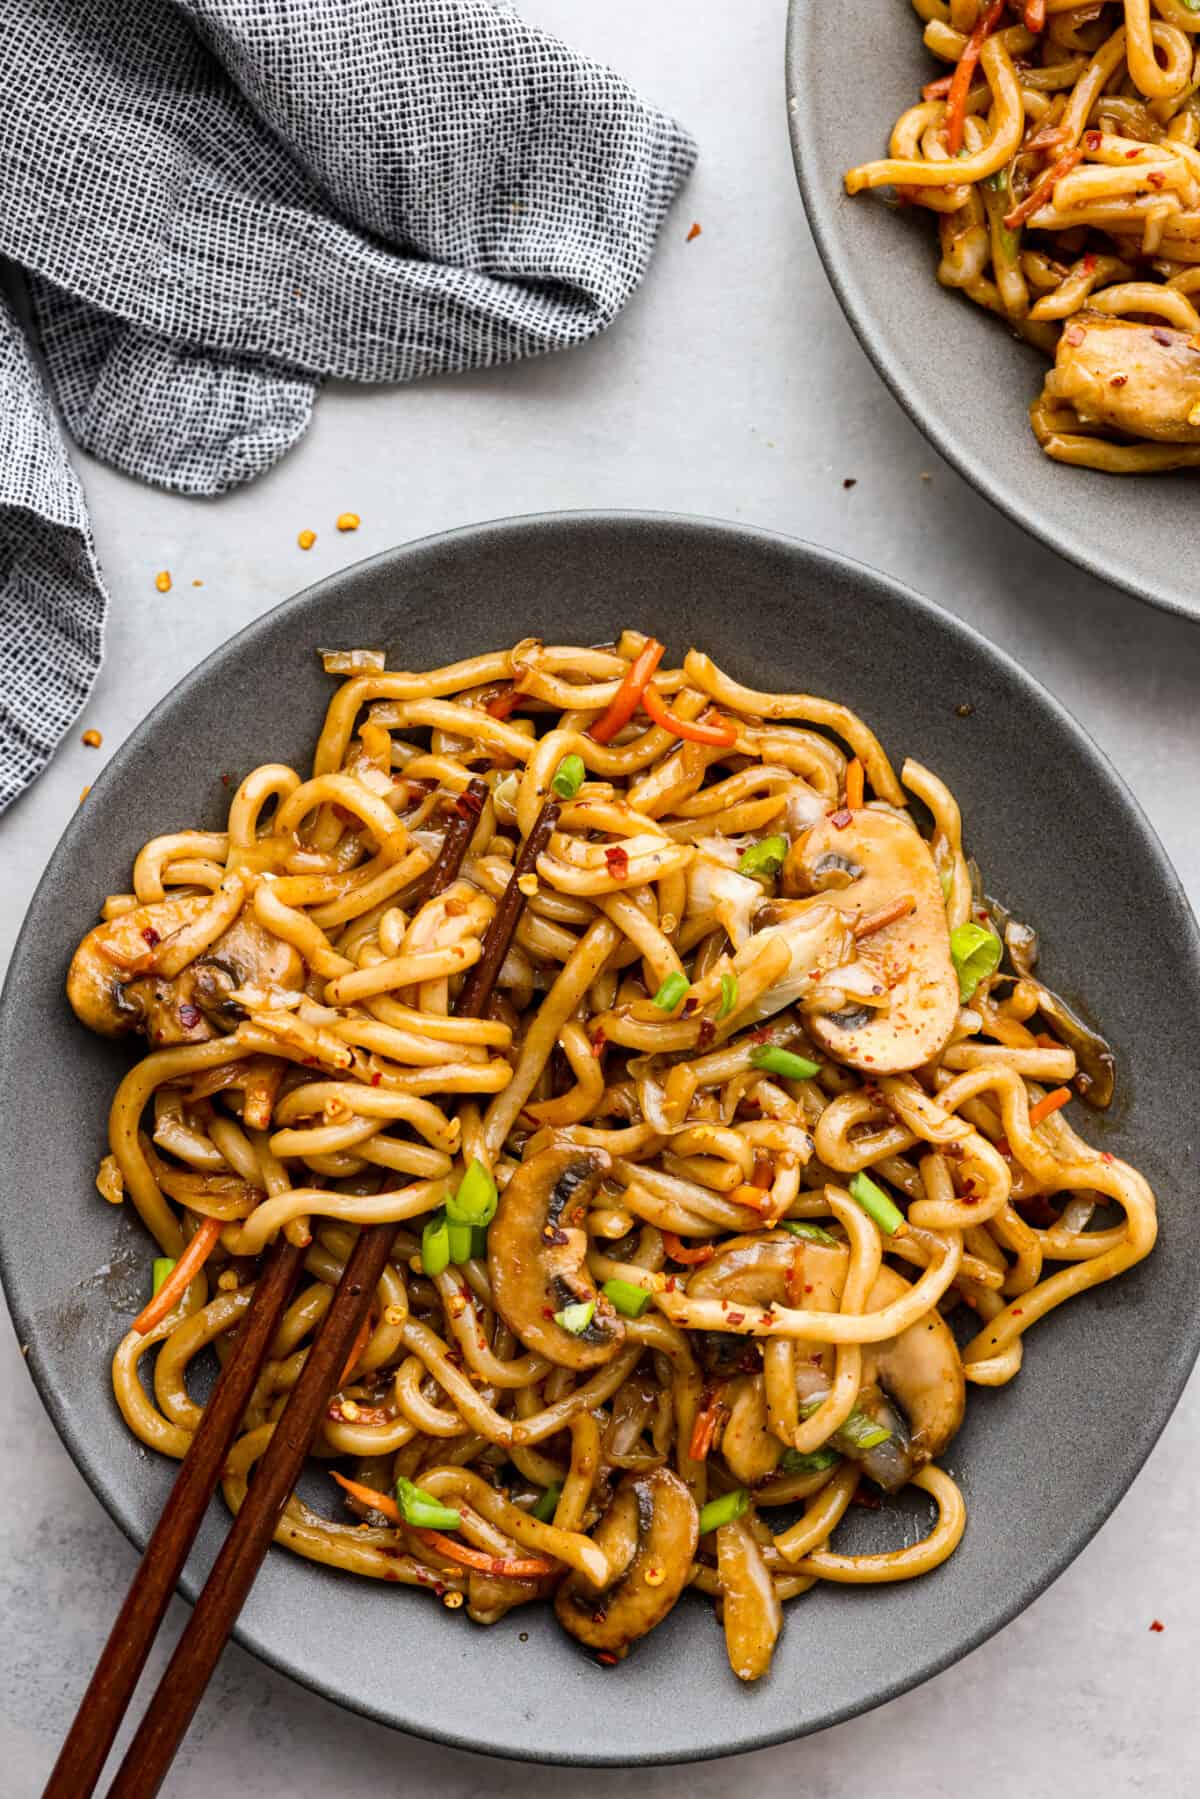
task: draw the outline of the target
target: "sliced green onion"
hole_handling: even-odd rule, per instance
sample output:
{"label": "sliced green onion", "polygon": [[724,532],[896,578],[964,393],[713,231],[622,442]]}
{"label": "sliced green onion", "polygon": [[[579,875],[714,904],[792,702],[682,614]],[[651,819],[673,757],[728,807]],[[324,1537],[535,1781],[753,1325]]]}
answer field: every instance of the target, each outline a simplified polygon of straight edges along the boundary
{"label": "sliced green onion", "polygon": [[785,1078],[800,1080],[812,1078],[820,1073],[820,1064],[774,1045],[764,1044],[752,1050],[749,1058],[752,1066]]}
{"label": "sliced green onion", "polygon": [[156,1258],[153,1263],[153,1277],[152,1296],[157,1296],[164,1283],[176,1267],[176,1259],[168,1258]]}
{"label": "sliced green onion", "polygon": [[490,1173],[478,1159],[473,1158],[456,1192],[446,1202],[446,1215],[453,1223],[468,1225],[488,1225],[495,1214],[498,1198],[496,1185]]}
{"label": "sliced green onion", "polygon": [[[1003,224],[1002,220],[997,223],[997,240],[1005,260],[1010,264],[1016,264],[1022,234],[1020,228],[1013,229]],[[1009,170],[1007,166],[986,178],[985,185],[1005,202],[1006,206],[1010,204],[1012,197]]]}
{"label": "sliced green onion", "polygon": [[415,1527],[442,1530],[459,1528],[462,1514],[441,1504],[436,1497],[403,1476],[396,1483],[397,1502],[404,1521]]}
{"label": "sliced green onion", "polygon": [[639,1318],[649,1306],[652,1296],[649,1291],[637,1284],[617,1278],[604,1282],[602,1290],[618,1312],[630,1318]]}
{"label": "sliced green onion", "polygon": [[444,1209],[439,1209],[423,1228],[421,1243],[421,1257],[423,1272],[431,1278],[443,1272],[450,1263],[451,1253],[449,1226]]}
{"label": "sliced green onion", "polygon": [[686,995],[690,983],[684,973],[674,972],[666,977],[653,997],[654,1006],[667,1012],[673,1012]]}
{"label": "sliced green onion", "polygon": [[781,1228],[793,1235],[804,1240],[837,1247],[838,1239],[821,1227],[806,1221],[784,1219],[781,1223]]}
{"label": "sliced green onion", "polygon": [[488,1226],[471,1225],[471,1258],[486,1258],[488,1241]]}
{"label": "sliced green onion", "polygon": [[957,926],[950,934],[951,955],[959,980],[960,997],[964,1003],[970,1000],[981,981],[993,974],[999,965],[1003,953],[1001,941],[995,933],[969,920]]}
{"label": "sliced green onion", "polygon": [[560,761],[551,781],[552,790],[560,798],[569,800],[575,797],[584,781],[586,773],[585,765],[579,754],[569,754]]}
{"label": "sliced green onion", "polygon": [[837,1451],[824,1446],[812,1452],[804,1453],[788,1448],[781,1458],[779,1466],[781,1471],[794,1474],[809,1474],[822,1471],[832,1466],[841,1459]]}
{"label": "sliced green onion", "polygon": [[785,835],[778,834],[767,837],[748,847],[739,860],[737,867],[739,873],[763,880],[771,878],[781,869],[788,853],[789,841]]}
{"label": "sliced green onion", "polygon": [[737,1004],[738,992],[738,980],[735,974],[729,973],[723,973],[720,979],[721,1002],[720,1007],[716,1015],[717,1019],[721,1019],[733,1012]]}
{"label": "sliced green onion", "polygon": [[750,1501],[749,1492],[744,1488],[738,1488],[708,1502],[702,1509],[699,1516],[699,1532],[702,1536],[741,1517],[748,1508]]}
{"label": "sliced green onion", "polygon": [[556,1482],[545,1489],[532,1509],[531,1515],[541,1522],[552,1522],[562,1491],[561,1483]]}
{"label": "sliced green onion", "polygon": [[564,1330],[573,1335],[581,1335],[591,1323],[595,1310],[595,1301],[589,1300],[571,1304],[554,1313],[554,1320]]}
{"label": "sliced green onion", "polygon": [[461,1266],[471,1259],[473,1251],[473,1233],[477,1227],[447,1218],[446,1224],[450,1261],[456,1265]]}
{"label": "sliced green onion", "polygon": [[891,1235],[904,1228],[905,1222],[903,1216],[884,1190],[863,1173],[857,1173],[849,1183],[849,1194],[873,1220],[885,1234]]}
{"label": "sliced green onion", "polygon": [[837,1439],[852,1447],[863,1450],[875,1447],[891,1438],[892,1432],[856,1407],[834,1434]]}

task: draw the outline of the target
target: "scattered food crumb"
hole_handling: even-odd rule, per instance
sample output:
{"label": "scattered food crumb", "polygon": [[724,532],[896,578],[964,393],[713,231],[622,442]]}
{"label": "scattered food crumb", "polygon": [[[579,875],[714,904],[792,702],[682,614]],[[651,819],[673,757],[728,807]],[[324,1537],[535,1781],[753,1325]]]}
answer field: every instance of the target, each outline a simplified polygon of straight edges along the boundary
{"label": "scattered food crumb", "polygon": [[921,482],[930,482],[932,478],[931,473],[922,471],[920,475]]}
{"label": "scattered food crumb", "polygon": [[162,570],[155,576],[155,587],[161,593],[166,593],[170,591],[172,586],[171,574],[166,570]]}
{"label": "scattered food crumb", "polygon": [[519,1632],[518,1640],[521,1642],[527,1642],[529,1639],[529,1633],[525,1631]]}
{"label": "scattered food crumb", "polygon": [[848,490],[854,488],[857,484],[857,478],[848,477],[843,479],[842,485],[844,489]]}
{"label": "scattered food crumb", "polygon": [[1149,1628],[1151,1632],[1160,1633],[1166,1628],[1160,1620],[1154,1619],[1150,1624]]}
{"label": "scattered food crumb", "polygon": [[955,706],[956,717],[965,718],[972,716],[974,711],[973,705],[968,702],[963,702]]}
{"label": "scattered food crumb", "polygon": [[341,532],[348,532],[357,530],[361,523],[360,516],[352,512],[344,512],[336,518],[336,528]]}
{"label": "scattered food crumb", "polygon": [[199,579],[193,579],[191,585],[195,588],[199,588],[203,586],[203,581]]}
{"label": "scattered food crumb", "polygon": [[689,230],[685,241],[690,242],[702,234],[702,228],[699,222],[693,222]]}
{"label": "scattered food crumb", "polygon": [[90,784],[83,788],[79,796],[79,803],[83,803],[88,796],[91,790]]}
{"label": "scattered food crumb", "polygon": [[102,735],[97,729],[89,728],[82,733],[81,740],[83,745],[90,748],[99,748],[102,744]]}
{"label": "scattered food crumb", "polygon": [[317,533],[310,529],[305,529],[298,532],[297,542],[299,547],[305,551],[311,549],[317,540]]}

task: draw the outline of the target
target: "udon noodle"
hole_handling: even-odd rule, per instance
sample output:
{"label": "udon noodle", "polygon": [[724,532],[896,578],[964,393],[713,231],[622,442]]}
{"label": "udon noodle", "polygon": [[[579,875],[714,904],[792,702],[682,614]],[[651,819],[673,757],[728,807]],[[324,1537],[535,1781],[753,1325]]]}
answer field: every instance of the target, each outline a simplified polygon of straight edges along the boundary
{"label": "udon noodle", "polygon": [[[204,1349],[226,1357],[267,1246],[283,1231],[308,1254],[224,1475],[224,1497],[237,1511],[361,1226],[398,1220],[397,1246],[277,1541],[303,1556],[367,1578],[425,1587],[482,1623],[538,1598],[601,1660],[619,1659],[691,1586],[719,1602],[732,1669],[747,1681],[767,1671],[786,1601],[823,1582],[869,1585],[922,1576],[951,1556],[965,1527],[964,1497],[944,1463],[971,1385],[1000,1386],[1019,1374],[1027,1331],[1057,1306],[1146,1257],[1156,1237],[1154,1198],[1141,1174],[1080,1137],[1061,1109],[1072,1089],[1106,1104],[1113,1071],[1103,1045],[1036,975],[1033,935],[982,894],[953,796],[936,774],[910,759],[897,774],[870,728],[843,704],[743,687],[696,649],[668,670],[655,640],[630,631],[609,648],[552,647],[533,640],[425,673],[388,672],[376,652],[325,653],[327,669],[347,675],[330,702],[309,776],[268,763],[239,782],[223,829],[181,829],[149,841],[74,958],[67,989],[85,1023],[150,1041],[117,1088],[98,1185],[109,1201],[131,1201],[156,1244],[158,1292],[115,1350],[113,1391],[131,1432],[164,1455],[183,1457],[202,1414],[188,1379]],[[518,852],[540,818],[547,845],[521,883],[522,918],[481,1017],[454,1014]],[[864,1486],[925,1494],[931,1517],[920,1540],[863,1554],[836,1547],[837,1527]],[[422,882],[456,832],[458,876],[431,898]]]}
{"label": "udon noodle", "polygon": [[1200,70],[1194,48],[1200,15],[1186,0],[1089,0],[1083,5],[1054,0],[913,0],[929,51],[953,72],[930,82],[893,128],[889,157],[848,171],[847,190],[892,186],[900,202],[934,211],[940,240],[939,281],[1001,318],[1055,363],[1029,416],[1044,453],[1056,460],[1115,473],[1143,473],[1200,465]]}

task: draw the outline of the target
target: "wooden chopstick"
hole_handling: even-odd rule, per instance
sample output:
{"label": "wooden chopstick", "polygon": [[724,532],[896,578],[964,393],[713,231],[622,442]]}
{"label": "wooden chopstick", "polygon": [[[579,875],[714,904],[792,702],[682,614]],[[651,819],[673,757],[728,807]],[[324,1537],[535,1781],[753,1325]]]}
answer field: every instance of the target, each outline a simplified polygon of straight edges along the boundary
{"label": "wooden chopstick", "polygon": [[[275,1534],[278,1519],[300,1473],[394,1244],[398,1225],[381,1223],[361,1231],[324,1321],[254,1475],[246,1499],[213,1566],[190,1619],[109,1790],[109,1799],[149,1799],[159,1790]],[[481,958],[455,1009],[459,1016],[482,1015],[526,903],[518,881],[533,870],[557,822],[559,807],[552,799],[542,807],[515,863],[513,873],[486,933]],[[454,878],[472,834],[487,787],[475,779],[460,802],[423,899],[434,896]],[[62,1799],[91,1791],[91,1786],[59,1788]],[[112,1730],[129,1700],[126,1693]]]}

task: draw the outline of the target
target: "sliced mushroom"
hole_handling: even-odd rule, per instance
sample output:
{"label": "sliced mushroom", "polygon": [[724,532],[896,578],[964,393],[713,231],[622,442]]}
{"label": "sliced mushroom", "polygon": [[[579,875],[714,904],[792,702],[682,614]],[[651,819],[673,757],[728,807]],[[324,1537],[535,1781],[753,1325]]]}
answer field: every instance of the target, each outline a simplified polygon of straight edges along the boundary
{"label": "sliced mushroom", "polygon": [[[886,1004],[875,1008],[860,1004],[841,1012],[811,1015],[808,1028],[815,1041],[837,1060],[876,1074],[909,1071],[931,1060],[944,1047],[959,1013],[959,990],[951,956],[945,907],[937,872],[928,845],[910,825],[890,812],[864,807],[825,818],[792,847],[782,873],[783,890],[790,895],[816,895],[839,912],[855,934],[868,927],[856,944],[856,956],[886,993]],[[889,919],[906,900],[912,904]]]}
{"label": "sliced mushroom", "polygon": [[237,1014],[226,1014],[228,992],[244,984],[295,990],[304,978],[304,963],[296,950],[243,913],[203,956],[170,981],[154,975],[154,957],[160,946],[199,915],[211,900],[206,894],[170,899],[135,908],[94,928],[83,938],[71,962],[66,987],[68,998],[80,1021],[101,1034],[118,1037],[141,1029],[154,1043],[201,1042],[215,1034],[211,1021],[230,1029]]}
{"label": "sliced mushroom", "polygon": [[1072,405],[1082,423],[1166,443],[1200,443],[1200,354],[1194,332],[1085,311],[1073,316],[1059,338],[1055,368],[1046,378],[1045,394]]}
{"label": "sliced mushroom", "polygon": [[560,1586],[554,1603],[558,1621],[573,1637],[590,1648],[623,1657],[633,1642],[647,1634],[668,1615],[688,1580],[698,1540],[699,1516],[688,1487],[669,1469],[664,1467],[626,1475],[617,1486],[611,1504],[591,1536],[607,1557],[613,1574],[608,1586],[597,1591],[575,1572]]}
{"label": "sliced mushroom", "polygon": [[732,1670],[741,1681],[754,1681],[767,1672],[783,1621],[781,1604],[761,1549],[744,1517],[721,1527],[717,1533],[718,1568],[722,1597],[723,1622],[727,1652]]}
{"label": "sliced mushroom", "polygon": [[[863,1346],[859,1406],[891,1432],[888,1442],[864,1451],[844,1432],[835,1433],[832,1446],[861,1463],[871,1478],[890,1491],[904,1485],[915,1470],[944,1451],[961,1424],[966,1399],[961,1361],[952,1333],[940,1314],[931,1313],[892,1339]],[[790,1305],[787,1283],[797,1245],[791,1236],[773,1233],[735,1239],[688,1280],[689,1295],[723,1299],[733,1305]],[[769,1430],[762,1376],[751,1375],[733,1389],[722,1452],[734,1475],[751,1485],[771,1474],[785,1447]],[[814,1310],[836,1309],[845,1279],[849,1253],[839,1245],[804,1244],[805,1301]],[[899,1273],[884,1264],[868,1296],[866,1311],[878,1311],[904,1297],[910,1286]],[[810,1361],[796,1368],[801,1400],[823,1397],[829,1386],[828,1376]],[[887,1400],[893,1400],[904,1417],[896,1418]]]}
{"label": "sliced mushroom", "polygon": [[[576,1370],[597,1367],[613,1358],[625,1338],[624,1322],[597,1289],[586,1264],[587,1236],[582,1226],[588,1202],[612,1161],[604,1150],[552,1145],[525,1162],[502,1193],[488,1236],[489,1273],[496,1309],[527,1348],[560,1366]],[[555,1320],[554,1313],[581,1302],[596,1308],[583,1331],[569,1332]]]}

